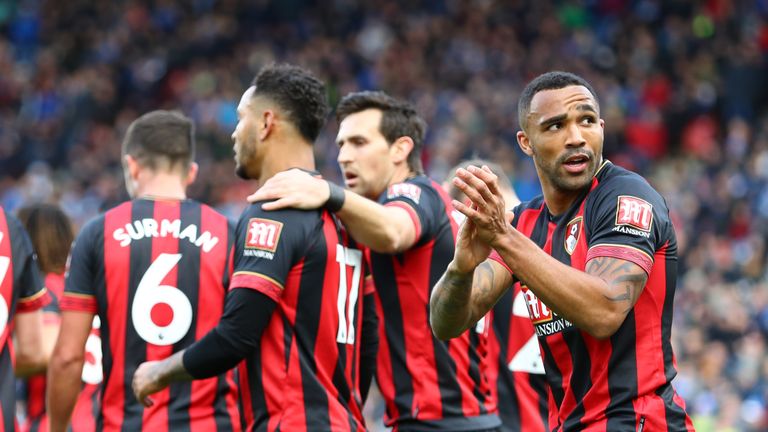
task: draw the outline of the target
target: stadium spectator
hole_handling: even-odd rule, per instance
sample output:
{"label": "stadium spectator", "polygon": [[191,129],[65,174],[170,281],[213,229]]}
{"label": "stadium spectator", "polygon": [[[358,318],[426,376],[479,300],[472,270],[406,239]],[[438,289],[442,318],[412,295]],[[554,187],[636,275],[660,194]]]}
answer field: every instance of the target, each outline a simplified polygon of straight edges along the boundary
{"label": "stadium spectator", "polygon": [[[491,330],[489,334],[489,363],[488,377],[492,392],[497,401],[499,416],[502,422],[502,432],[525,432],[548,431],[548,395],[541,353],[525,302],[525,298],[519,284],[513,283],[501,296],[492,309],[490,315]],[[506,208],[511,209],[517,206],[520,202],[507,175],[498,164],[481,159],[470,159],[461,162],[450,170],[443,187],[452,199],[468,204],[467,196],[451,181],[458,169],[466,169],[470,166],[486,166],[497,178],[497,183]],[[454,209],[454,218],[464,219],[464,215]]]}
{"label": "stadium spectator", "polygon": [[95,218],[83,227],[74,244],[60,305],[62,312],[61,327],[48,373],[47,401],[50,431],[66,431],[80,392],[87,345],[96,313],[101,321],[104,384],[96,429],[112,429],[165,431],[187,429],[240,431],[237,402],[238,393],[232,372],[222,371],[204,382],[176,384],[157,396],[152,407],[145,408],[131,396],[131,379],[136,368],[144,361],[166,358],[192,344],[219,322],[230,277],[233,230],[226,218],[208,206],[187,198],[186,189],[196,178],[194,126],[191,120],[177,112],[152,111],[136,119],[128,128],[122,146],[126,187],[132,199]]}
{"label": "stadium spectator", "polygon": [[[46,353],[51,353],[59,333],[60,321],[59,300],[63,294],[65,281],[64,276],[66,263],[74,237],[74,233],[70,220],[59,207],[49,204],[36,204],[19,209],[18,218],[30,236],[47,289],[53,300],[43,310],[43,345]],[[94,318],[94,324],[86,344],[86,352],[87,363],[83,366],[82,381],[82,388],[72,416],[71,427],[72,432],[84,432],[95,431],[97,414],[99,409],[98,396],[102,379],[101,350],[98,327],[98,318]],[[24,414],[19,426],[20,431],[48,431],[48,421],[45,404],[46,377],[44,373],[27,378],[23,386]]]}
{"label": "stadium spectator", "polygon": [[379,315],[382,319],[376,381],[387,406],[386,424],[400,431],[467,431],[495,430],[499,425],[495,401],[490,395],[486,374],[488,363],[485,353],[486,332],[466,331],[458,338],[448,343],[439,342],[429,331],[428,300],[436,276],[443,271],[453,253],[456,223],[452,220],[449,199],[439,185],[424,174],[420,156],[427,125],[411,105],[381,92],[359,92],[346,95],[338,105],[336,115],[340,123],[337,141],[339,147],[338,160],[345,179],[346,191],[327,181],[293,170],[275,176],[257,191],[249,200],[277,199],[263,208],[273,210],[290,206],[303,209],[331,207],[346,226],[352,237],[368,247],[367,253],[377,294]]}
{"label": "stadium spectator", "polygon": [[[284,210],[270,213],[262,209],[263,203],[253,203],[241,216],[236,232],[234,272],[222,322],[198,343],[164,361],[144,363],[136,372],[133,385],[136,397],[149,407],[153,402],[147,397],[173,382],[203,378],[229,369],[239,364],[242,412],[248,430],[318,431],[323,430],[365,430],[362,407],[367,388],[373,375],[377,337],[373,292],[364,280],[367,272],[361,252],[329,210],[308,211]],[[325,121],[328,110],[324,84],[304,69],[290,65],[273,65],[262,69],[242,96],[238,109],[239,122],[233,134],[238,175],[264,184],[268,179],[291,167],[314,171],[313,143]]]}
{"label": "stadium spectator", "polygon": [[44,371],[49,358],[43,348],[42,326],[42,312],[39,310],[51,301],[40,275],[32,245],[20,222],[0,206],[0,429],[5,430],[16,430],[15,412],[16,408],[15,381],[14,376],[27,377]]}
{"label": "stadium spectator", "polygon": [[455,337],[487,313],[513,281],[520,283],[542,350],[550,393],[550,428],[566,430],[694,430],[684,404],[670,384],[676,373],[670,337],[677,268],[677,246],[674,230],[663,198],[641,177],[602,158],[604,124],[595,91],[583,78],[567,72],[548,72],[532,80],[521,93],[518,114],[521,131],[516,135],[521,149],[534,160],[544,194],[515,208],[514,215],[506,211],[496,178],[485,166],[458,170],[452,182],[468,196],[470,206],[454,200],[454,206],[469,219],[462,225],[454,259],[436,286],[431,301],[433,331],[441,338]]}

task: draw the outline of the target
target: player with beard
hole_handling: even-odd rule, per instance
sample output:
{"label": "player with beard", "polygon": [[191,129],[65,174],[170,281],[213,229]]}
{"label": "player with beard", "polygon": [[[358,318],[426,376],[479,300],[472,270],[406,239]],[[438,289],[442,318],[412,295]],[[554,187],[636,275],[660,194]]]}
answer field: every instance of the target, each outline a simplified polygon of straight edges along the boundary
{"label": "player with beard", "polygon": [[[376,322],[372,288],[364,281],[366,272],[362,254],[335,216],[326,209],[311,211],[288,210],[265,212],[260,201],[246,208],[237,225],[232,282],[221,323],[198,343],[164,361],[145,363],[136,372],[132,385],[137,399],[149,407],[153,402],[148,396],[173,382],[204,378],[227,370],[239,364],[242,412],[247,430],[272,431],[357,431],[365,429],[362,406],[372,376],[376,350]],[[297,66],[278,65],[263,68],[242,96],[237,110],[239,121],[233,135],[237,175],[263,183],[279,172],[295,167],[312,172],[315,167],[313,146],[328,113],[324,83]]]}
{"label": "player with beard", "polygon": [[663,198],[641,177],[602,158],[604,120],[599,117],[599,106],[594,90],[583,78],[564,72],[550,72],[535,78],[523,91],[517,108],[521,127],[517,135],[519,147],[533,159],[544,195],[516,207],[513,213],[507,213],[494,175],[480,166],[458,170],[453,182],[471,199],[469,206],[455,200],[454,206],[468,218],[460,231],[455,257],[435,288],[431,301],[433,331],[442,338],[453,338],[484,316],[513,282],[520,282],[541,346],[550,393],[550,429],[555,430],[625,431],[648,430],[681,431],[693,429],[683,401],[670,384],[676,373],[670,338],[677,267],[677,249],[674,230]]}
{"label": "player with beard", "polygon": [[337,118],[340,122],[337,140],[339,148],[338,161],[345,178],[347,190],[297,170],[292,170],[275,176],[249,199],[278,199],[263,207],[271,210],[291,206],[306,208],[331,207],[348,228],[353,238],[366,245],[378,301],[377,308],[382,319],[376,381],[387,406],[385,423],[399,431],[475,431],[496,430],[500,424],[485,373],[487,366],[486,346],[487,332],[467,331],[453,341],[443,342],[434,337],[429,327],[428,301],[432,287],[452,257],[457,226],[452,217],[450,200],[439,184],[424,174],[421,160],[426,124],[411,104],[380,92],[363,91],[346,95],[337,108]]}

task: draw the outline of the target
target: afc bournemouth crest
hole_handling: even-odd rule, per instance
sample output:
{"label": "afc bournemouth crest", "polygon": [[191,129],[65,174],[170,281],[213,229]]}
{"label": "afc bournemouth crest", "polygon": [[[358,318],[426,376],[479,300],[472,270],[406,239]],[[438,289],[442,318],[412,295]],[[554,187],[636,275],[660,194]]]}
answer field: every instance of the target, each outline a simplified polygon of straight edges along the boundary
{"label": "afc bournemouth crest", "polygon": [[571,256],[577,245],[582,229],[583,217],[579,216],[570,221],[566,227],[566,231],[564,241],[564,247],[566,251]]}

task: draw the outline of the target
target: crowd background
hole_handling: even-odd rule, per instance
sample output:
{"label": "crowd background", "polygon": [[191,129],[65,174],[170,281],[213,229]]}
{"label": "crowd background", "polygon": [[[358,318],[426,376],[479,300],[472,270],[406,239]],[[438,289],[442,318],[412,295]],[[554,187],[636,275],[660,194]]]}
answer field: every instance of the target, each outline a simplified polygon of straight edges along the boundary
{"label": "crowd background", "polygon": [[[766,276],[768,217],[768,0],[590,0],[572,1],[536,0],[379,0],[290,0],[90,1],[0,0],[0,203],[11,211],[31,202],[57,202],[78,225],[126,197],[120,170],[120,140],[129,122],[151,108],[179,109],[197,122],[199,177],[189,194],[236,218],[256,185],[234,178],[231,135],[236,123],[235,104],[259,67],[275,60],[307,66],[328,82],[332,104],[351,90],[380,89],[414,101],[430,126],[424,158],[428,173],[439,181],[460,159],[476,156],[492,159],[507,169],[522,200],[540,193],[533,166],[516,147],[516,101],[526,81],[547,70],[560,69],[581,74],[596,86],[605,123],[605,155],[616,163],[642,173],[664,195],[673,214],[680,245],[680,270],[673,335],[679,372],[675,383],[700,431],[765,430],[768,426],[768,283]],[[330,179],[339,180],[334,139],[337,124],[331,120],[316,145],[319,170]],[[375,429],[384,407],[375,402],[367,407]]]}

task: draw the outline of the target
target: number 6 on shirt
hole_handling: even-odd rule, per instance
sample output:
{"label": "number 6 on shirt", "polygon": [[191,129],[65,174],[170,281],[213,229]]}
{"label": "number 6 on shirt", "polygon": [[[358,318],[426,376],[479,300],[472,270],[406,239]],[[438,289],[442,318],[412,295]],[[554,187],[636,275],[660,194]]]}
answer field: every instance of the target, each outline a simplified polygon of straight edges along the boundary
{"label": "number 6 on shirt", "polygon": [[[141,338],[150,343],[161,346],[174,344],[183,338],[189,330],[192,320],[192,308],[189,300],[183,292],[176,287],[160,284],[181,259],[182,255],[161,253],[149,267],[139,283],[133,302],[131,314],[133,323],[137,333]],[[170,322],[165,323],[168,313],[165,317],[161,316],[152,317],[156,314],[161,315],[163,307],[170,307]]]}
{"label": "number 6 on shirt", "polygon": [[[339,264],[339,287],[337,303],[339,318],[339,328],[337,334],[337,343],[355,344],[355,331],[354,327],[355,317],[355,307],[358,299],[360,280],[360,275],[362,264],[362,254],[359,250],[347,248],[337,244],[336,256],[336,260]],[[347,302],[347,271],[346,266],[353,266],[353,274]]]}

